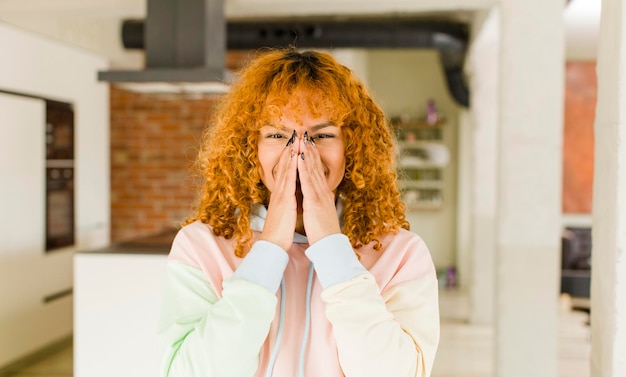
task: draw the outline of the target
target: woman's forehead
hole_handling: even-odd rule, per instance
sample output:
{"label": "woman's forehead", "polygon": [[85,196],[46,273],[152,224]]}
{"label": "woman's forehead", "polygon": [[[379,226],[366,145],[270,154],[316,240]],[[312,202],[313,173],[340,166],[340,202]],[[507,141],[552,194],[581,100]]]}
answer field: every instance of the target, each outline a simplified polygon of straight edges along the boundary
{"label": "woman's forehead", "polygon": [[268,124],[274,124],[278,125],[289,119],[300,123],[305,120],[316,119],[321,119],[318,123],[331,122],[340,127],[350,110],[346,108],[346,104],[339,98],[329,93],[325,94],[320,88],[296,88],[296,89],[287,91],[276,91],[271,93],[266,97],[265,104],[259,119],[262,126]]}
{"label": "woman's forehead", "polygon": [[271,103],[266,106],[265,117],[266,122],[273,123],[271,124],[280,123],[289,120],[294,120],[297,122],[301,122],[307,119],[322,119],[327,120],[332,117],[331,107],[319,101],[315,101],[311,99],[301,98],[293,98],[287,102],[279,103]]}

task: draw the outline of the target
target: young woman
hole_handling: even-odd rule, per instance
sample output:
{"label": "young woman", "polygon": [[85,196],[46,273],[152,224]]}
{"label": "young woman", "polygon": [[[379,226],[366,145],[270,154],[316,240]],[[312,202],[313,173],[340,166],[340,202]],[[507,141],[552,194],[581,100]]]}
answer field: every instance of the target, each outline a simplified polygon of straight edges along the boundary
{"label": "young woman", "polygon": [[420,237],[410,231],[397,185],[394,140],[384,115],[354,74],[325,53],[287,49],[264,52],[248,64],[217,110],[215,118],[205,132],[198,162],[204,180],[197,209],[175,238],[168,261],[167,278],[159,331],[163,376],[180,377],[207,376],[242,377],[263,376],[286,377],[381,377],[430,376],[439,338],[438,291],[435,271],[429,251]]}

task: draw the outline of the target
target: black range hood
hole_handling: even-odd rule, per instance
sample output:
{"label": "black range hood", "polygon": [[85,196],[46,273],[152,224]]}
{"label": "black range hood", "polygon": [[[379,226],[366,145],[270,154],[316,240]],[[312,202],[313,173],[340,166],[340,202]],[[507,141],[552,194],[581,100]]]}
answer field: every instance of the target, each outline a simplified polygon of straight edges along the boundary
{"label": "black range hood", "polygon": [[161,83],[195,85],[201,86],[228,82],[230,75],[225,68],[226,50],[243,50],[294,45],[300,48],[421,48],[435,49],[439,52],[449,91],[454,99],[462,106],[469,106],[469,94],[463,72],[463,67],[469,36],[467,25],[459,22],[405,17],[384,17],[373,19],[312,19],[224,21],[223,0],[148,0],[148,14],[146,20],[125,20],[122,26],[122,44],[129,49],[144,49],[146,54],[146,68],[141,71],[112,71],[99,73],[99,80],[115,82]]}
{"label": "black range hood", "polygon": [[[155,84],[158,89],[168,86],[185,86],[192,91],[224,91],[230,74],[225,68],[226,50],[226,27],[224,17],[223,0],[148,0],[147,17],[142,28],[142,38],[145,49],[145,70],[121,70],[103,71],[98,73],[98,80],[118,83]],[[127,27],[122,27],[123,34]]]}

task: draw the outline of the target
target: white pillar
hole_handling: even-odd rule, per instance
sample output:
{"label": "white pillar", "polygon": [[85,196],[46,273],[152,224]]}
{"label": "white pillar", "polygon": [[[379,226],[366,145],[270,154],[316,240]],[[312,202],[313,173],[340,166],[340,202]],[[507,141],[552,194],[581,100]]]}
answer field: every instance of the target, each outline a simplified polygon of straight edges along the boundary
{"label": "white pillar", "polygon": [[501,0],[500,126],[498,132],[498,188],[496,253],[496,276],[495,375],[499,377],[553,377],[558,375],[557,329],[560,259],[562,133],[564,86],[564,58],[563,1],[527,0]]}
{"label": "white pillar", "polygon": [[598,85],[598,102],[596,110],[593,204],[593,227],[591,301],[592,354],[591,359],[592,377],[611,377],[626,376],[626,144],[626,44],[626,4],[621,0],[603,0],[597,65]]}
{"label": "white pillar", "polygon": [[481,13],[474,29],[475,38],[472,42],[466,63],[468,72],[471,97],[471,123],[472,127],[470,139],[471,158],[469,183],[470,187],[470,246],[469,279],[470,310],[469,317],[470,323],[492,325],[494,320],[495,288],[495,271],[497,208],[496,203],[498,187],[497,182],[498,117],[499,113],[499,59],[500,13],[498,8],[494,8],[489,11]]}

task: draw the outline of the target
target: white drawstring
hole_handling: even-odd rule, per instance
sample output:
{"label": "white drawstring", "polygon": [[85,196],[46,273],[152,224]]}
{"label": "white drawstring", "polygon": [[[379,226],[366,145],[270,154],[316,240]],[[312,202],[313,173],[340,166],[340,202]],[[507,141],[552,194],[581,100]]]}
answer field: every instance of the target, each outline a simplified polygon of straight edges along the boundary
{"label": "white drawstring", "polygon": [[273,373],[273,368],[276,361],[277,356],[280,346],[283,331],[284,323],[284,319],[286,296],[286,291],[284,277],[281,281],[281,300],[280,309],[279,324],[276,341],[274,347],[270,360],[266,373],[266,377],[270,377]]}
{"label": "white drawstring", "polygon": [[307,284],[306,299],[306,316],[304,332],[302,341],[301,346],[299,364],[299,376],[304,377],[305,353],[308,341],[310,330],[311,315],[310,308],[311,299],[312,283],[314,267],[311,262],[309,269]]}

